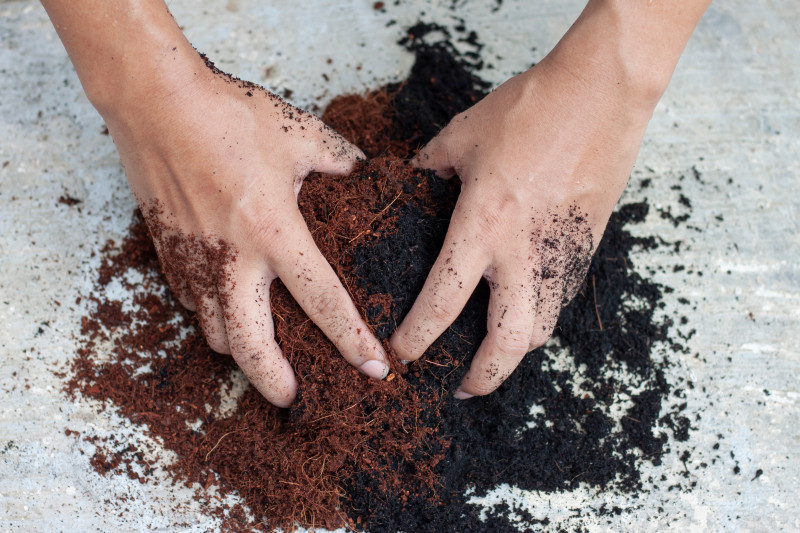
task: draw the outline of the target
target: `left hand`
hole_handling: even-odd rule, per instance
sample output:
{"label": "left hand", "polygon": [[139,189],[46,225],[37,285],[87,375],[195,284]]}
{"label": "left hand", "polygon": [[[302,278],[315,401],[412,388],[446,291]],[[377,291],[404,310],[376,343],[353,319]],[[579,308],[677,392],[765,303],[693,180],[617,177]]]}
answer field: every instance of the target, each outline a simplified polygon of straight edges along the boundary
{"label": "left hand", "polygon": [[608,220],[626,184],[660,90],[626,82],[625,73],[598,63],[576,41],[556,48],[543,62],[502,85],[478,104],[458,116],[418,154],[414,162],[446,178],[458,174],[463,185],[442,249],[416,302],[391,339],[391,345],[401,360],[415,361],[458,316],[482,276],[489,282],[491,291],[487,324],[488,330],[455,397],[462,399],[493,392],[514,370],[526,353],[549,340],[562,307],[578,292]]}

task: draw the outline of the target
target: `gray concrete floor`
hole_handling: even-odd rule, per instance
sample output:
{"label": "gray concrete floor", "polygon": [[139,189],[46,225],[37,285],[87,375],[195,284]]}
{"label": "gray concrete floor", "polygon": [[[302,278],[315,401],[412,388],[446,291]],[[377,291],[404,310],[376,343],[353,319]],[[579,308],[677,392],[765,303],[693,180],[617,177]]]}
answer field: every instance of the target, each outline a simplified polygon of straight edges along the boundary
{"label": "gray concrete floor", "polygon": [[[579,520],[591,531],[800,531],[800,423],[800,111],[800,18],[795,0],[716,1],[699,26],[650,125],[633,175],[653,174],[653,187],[645,192],[653,204],[679,209],[672,187],[696,165],[704,180],[680,182],[693,204],[690,227],[675,228],[654,214],[636,231],[685,242],[681,258],[657,251],[639,254],[641,267],[683,263],[704,276],[662,271],[655,279],[677,289],[667,300],[667,313],[677,308],[680,296],[697,303],[690,320],[697,333],[688,344],[700,357],[686,356],[673,371],[690,376],[698,386],[688,395],[689,411],[702,415],[689,443],[696,448],[688,467],[697,485],[691,493],[677,494],[658,489],[640,497],[631,510],[609,522],[594,518],[592,510],[602,503],[632,503],[584,488],[560,495],[529,493],[502,486],[492,497],[525,503],[535,516],[551,518],[551,527],[573,529]],[[97,476],[87,462],[92,447],[64,434],[65,427],[95,435],[120,434],[139,446],[158,449],[141,431],[107,409],[100,415],[88,401],[68,401],[60,391],[63,381],[54,375],[75,355],[75,336],[86,305],[74,302],[86,290],[98,257],[92,257],[106,239],[122,237],[134,206],[111,139],[100,134],[103,123],[86,99],[66,55],[38,2],[27,0],[3,0],[0,9],[0,531],[207,531],[217,524],[195,505],[190,489]],[[371,0],[276,2],[170,1],[174,14],[198,49],[205,51],[225,70],[272,87],[292,87],[297,104],[323,104],[334,94],[363,90],[403,76],[412,60],[394,44],[405,26],[425,10],[429,19],[454,20],[449,1],[408,1],[384,14],[373,11]],[[486,57],[501,56],[485,74],[496,83],[546,54],[582,8],[581,0],[506,1],[500,10],[492,13],[489,2],[467,2],[458,12],[487,44]],[[83,200],[80,210],[56,203],[64,192]],[[684,468],[669,459],[656,473]],[[643,192],[630,188],[624,199],[641,199]],[[695,468],[715,457],[721,458],[707,468]]]}

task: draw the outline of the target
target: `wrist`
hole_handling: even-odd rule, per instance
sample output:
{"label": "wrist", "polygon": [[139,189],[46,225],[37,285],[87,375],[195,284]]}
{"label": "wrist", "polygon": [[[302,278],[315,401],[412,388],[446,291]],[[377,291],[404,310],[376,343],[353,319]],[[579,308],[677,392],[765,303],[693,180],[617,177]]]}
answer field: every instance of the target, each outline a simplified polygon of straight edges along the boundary
{"label": "wrist", "polygon": [[710,0],[675,0],[671,2],[636,2],[629,0],[590,0],[581,15],[564,37],[541,63],[551,63],[555,68],[567,71],[574,77],[591,85],[593,89],[621,96],[631,105],[646,111],[652,111],[665,90],[687,41]]}
{"label": "wrist", "polygon": [[578,19],[564,37],[540,64],[553,70],[563,72],[579,82],[587,85],[593,91],[611,98],[624,100],[632,109],[651,113],[666,88],[672,69],[659,68],[656,61],[647,60],[645,52],[637,49],[636,40],[631,35],[614,1],[591,1]]}
{"label": "wrist", "polygon": [[86,81],[81,80],[88,98],[107,123],[129,120],[147,114],[160,107],[169,99],[173,99],[177,96],[189,96],[194,82],[200,76],[209,72],[199,54],[187,42],[187,49],[182,50],[177,46],[167,43],[159,46],[152,42],[146,53],[147,59],[139,59],[131,63],[124,62],[109,69],[104,69]]}
{"label": "wrist", "polygon": [[674,27],[679,22],[672,20],[651,3],[626,0],[592,0],[587,6],[588,14],[595,29],[601,25],[605,28],[605,44],[598,43],[601,51],[611,57],[621,81],[631,88],[634,94],[654,107],[665,91],[691,32],[687,32],[684,40],[680,28]]}
{"label": "wrist", "polygon": [[45,0],[44,4],[74,65],[88,99],[107,121],[140,112],[143,106],[148,106],[170,92],[175,92],[180,83],[206,70],[202,60],[184,36],[164,4],[157,0],[120,0],[99,6],[90,1],[73,4],[56,0]]}

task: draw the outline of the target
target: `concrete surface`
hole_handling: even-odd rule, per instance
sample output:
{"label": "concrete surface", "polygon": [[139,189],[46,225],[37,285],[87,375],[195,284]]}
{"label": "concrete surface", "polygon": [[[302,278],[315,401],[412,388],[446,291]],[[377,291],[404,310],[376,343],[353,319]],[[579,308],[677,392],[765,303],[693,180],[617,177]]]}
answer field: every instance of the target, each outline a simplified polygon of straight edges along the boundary
{"label": "concrete surface", "polygon": [[[645,191],[651,202],[679,211],[676,195],[669,189],[696,166],[704,179],[680,182],[694,204],[689,227],[674,228],[654,213],[637,231],[686,242],[685,253],[679,259],[662,252],[640,254],[639,264],[670,266],[678,260],[704,276],[666,270],[655,277],[678,290],[668,298],[668,313],[682,296],[698,305],[690,320],[697,333],[688,344],[700,357],[687,356],[675,370],[690,375],[698,387],[688,395],[689,411],[702,414],[690,442],[696,449],[688,467],[698,486],[688,495],[658,489],[642,497],[634,509],[609,521],[595,519],[591,509],[619,498],[583,489],[560,495],[528,493],[502,487],[491,497],[523,501],[537,517],[550,517],[552,528],[574,529],[580,520],[590,531],[800,531],[800,352],[800,18],[795,0],[719,0],[705,15],[649,128],[634,175],[653,175],[653,187]],[[64,434],[65,427],[93,434],[117,433],[150,450],[159,447],[108,408],[100,416],[86,401],[70,402],[61,393],[62,380],[54,375],[74,354],[82,306],[75,304],[97,262],[94,253],[107,238],[121,238],[134,207],[111,138],[100,134],[103,123],[86,99],[66,55],[40,5],[32,0],[3,0],[0,9],[0,531],[207,531],[217,525],[193,503],[191,491],[165,484],[99,477],[88,464],[91,446]],[[174,14],[194,44],[226,70],[256,82],[293,89],[297,104],[321,104],[337,93],[363,90],[403,76],[412,60],[394,44],[405,26],[425,11],[427,20],[454,21],[449,1],[408,1],[379,14],[369,0],[278,2],[170,1]],[[487,44],[485,55],[494,66],[484,74],[498,82],[544,56],[583,7],[581,0],[507,1],[494,13],[491,2],[465,1],[457,11]],[[83,200],[79,210],[56,203],[64,192]],[[644,193],[630,188],[625,198],[639,199]],[[720,457],[706,469],[696,465]],[[667,460],[664,471],[679,467]]]}

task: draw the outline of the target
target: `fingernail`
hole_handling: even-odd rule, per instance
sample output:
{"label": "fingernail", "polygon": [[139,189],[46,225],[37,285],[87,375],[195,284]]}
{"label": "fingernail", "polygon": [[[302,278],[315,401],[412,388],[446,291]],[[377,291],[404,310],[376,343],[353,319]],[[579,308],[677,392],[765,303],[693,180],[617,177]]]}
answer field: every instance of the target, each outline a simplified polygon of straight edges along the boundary
{"label": "fingernail", "polygon": [[474,395],[470,394],[459,389],[454,393],[454,397],[459,400],[466,400],[474,397]]}
{"label": "fingernail", "polygon": [[381,380],[387,376],[389,372],[389,366],[382,362],[377,360],[368,360],[360,366],[360,371],[365,374],[373,378]]}

